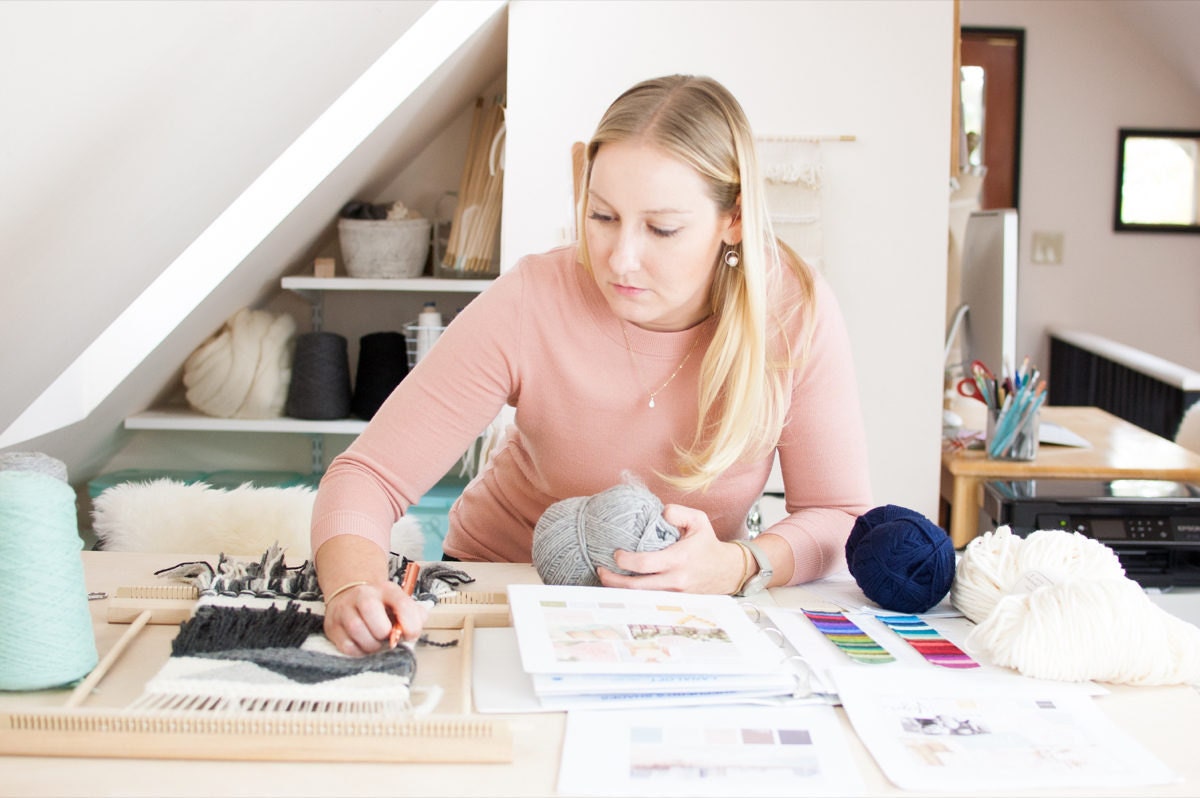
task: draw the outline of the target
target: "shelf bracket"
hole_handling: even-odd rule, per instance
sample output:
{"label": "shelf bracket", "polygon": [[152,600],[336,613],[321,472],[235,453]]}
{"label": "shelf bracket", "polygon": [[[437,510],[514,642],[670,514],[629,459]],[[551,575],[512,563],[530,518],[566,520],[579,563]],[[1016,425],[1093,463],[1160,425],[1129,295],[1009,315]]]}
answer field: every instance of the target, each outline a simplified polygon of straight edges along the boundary
{"label": "shelf bracket", "polygon": [[320,332],[323,324],[323,311],[324,297],[322,292],[316,292],[315,295],[308,297],[311,307],[311,328],[313,332]]}
{"label": "shelf bracket", "polygon": [[323,434],[318,433],[310,435],[311,447],[311,471],[313,475],[321,475],[324,471],[324,438]]}

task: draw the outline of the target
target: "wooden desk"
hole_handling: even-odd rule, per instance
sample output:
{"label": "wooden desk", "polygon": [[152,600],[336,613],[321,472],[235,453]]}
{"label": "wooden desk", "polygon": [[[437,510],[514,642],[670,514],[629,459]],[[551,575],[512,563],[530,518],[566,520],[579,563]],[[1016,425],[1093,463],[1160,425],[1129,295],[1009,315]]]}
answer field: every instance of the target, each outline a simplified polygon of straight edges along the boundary
{"label": "wooden desk", "polygon": [[956,548],[961,548],[976,536],[984,482],[991,480],[1016,480],[1041,478],[1130,479],[1159,479],[1200,483],[1200,455],[1096,407],[1046,407],[1041,410],[1043,420],[1054,422],[1076,433],[1091,443],[1091,448],[1041,445],[1035,460],[1030,462],[991,460],[981,449],[942,453],[940,493],[942,500],[949,504],[949,532]]}
{"label": "wooden desk", "polygon": [[[565,712],[504,716],[513,730],[514,761],[504,764],[405,764],[172,760],[30,757],[0,757],[0,796],[120,795],[125,796],[395,796],[555,796],[565,721]],[[1159,688],[1112,688],[1111,694],[1095,699],[1105,713],[1184,778],[1181,782],[1160,787],[1118,791],[1087,791],[1088,796],[1194,796],[1200,793],[1200,758],[1195,756],[1200,694],[1190,686]],[[117,707],[127,705],[166,659],[177,627],[151,625],[142,630],[84,707]],[[88,590],[112,592],[120,585],[153,583],[152,571],[181,561],[217,558],[206,556],[83,552]],[[867,796],[913,796],[919,793],[900,791],[885,779],[843,713],[838,713]],[[466,564],[480,590],[502,590],[507,583],[538,582],[531,565]],[[0,694],[0,710],[61,707],[70,689]],[[95,601],[92,610],[101,658],[128,627],[105,622],[105,601]],[[826,606],[799,587],[774,589],[764,601],[784,606]],[[418,650],[418,677],[438,670],[433,658],[446,651],[424,646]],[[449,698],[454,695],[454,667],[439,675]],[[1080,795],[1078,789],[1028,792],[1032,795]],[[460,710],[452,698],[447,713]]]}

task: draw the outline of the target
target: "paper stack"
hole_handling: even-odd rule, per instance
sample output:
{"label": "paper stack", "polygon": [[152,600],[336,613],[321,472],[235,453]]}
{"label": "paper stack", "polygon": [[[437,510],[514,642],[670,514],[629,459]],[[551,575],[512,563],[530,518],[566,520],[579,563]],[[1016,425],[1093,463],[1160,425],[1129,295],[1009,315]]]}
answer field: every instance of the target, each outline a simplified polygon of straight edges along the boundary
{"label": "paper stack", "polygon": [[775,644],[732,597],[592,587],[515,585],[508,587],[510,608],[523,667],[542,706],[548,710],[628,706],[656,706],[731,703],[786,697],[807,692],[807,684],[789,664],[787,651]]}

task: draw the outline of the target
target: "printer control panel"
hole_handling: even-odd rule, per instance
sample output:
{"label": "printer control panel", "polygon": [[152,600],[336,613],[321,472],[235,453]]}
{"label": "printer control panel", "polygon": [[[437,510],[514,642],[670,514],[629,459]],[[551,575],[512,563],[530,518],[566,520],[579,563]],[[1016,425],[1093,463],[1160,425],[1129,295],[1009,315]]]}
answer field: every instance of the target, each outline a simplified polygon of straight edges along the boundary
{"label": "printer control panel", "polygon": [[980,533],[1007,524],[1014,534],[1025,536],[1037,530],[1056,529],[1080,534],[1108,546],[1118,558],[1126,576],[1146,587],[1200,586],[1200,486],[1184,483],[1148,480],[1129,480],[1102,482],[1087,480],[1045,480],[985,481],[980,512]]}
{"label": "printer control panel", "polygon": [[1167,544],[1174,543],[1194,545],[1200,543],[1200,517],[1166,517],[1138,516],[1117,517],[1069,515],[1058,513],[1039,513],[1037,517],[1037,529],[1061,529],[1077,532],[1103,542],[1126,541],[1130,542]]}

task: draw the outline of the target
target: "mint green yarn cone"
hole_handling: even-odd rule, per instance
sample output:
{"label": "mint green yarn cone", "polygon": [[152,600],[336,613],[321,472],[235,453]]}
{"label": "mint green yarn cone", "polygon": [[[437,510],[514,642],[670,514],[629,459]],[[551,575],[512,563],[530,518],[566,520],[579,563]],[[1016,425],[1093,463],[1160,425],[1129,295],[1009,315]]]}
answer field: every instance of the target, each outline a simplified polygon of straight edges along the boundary
{"label": "mint green yarn cone", "polygon": [[83,544],[78,532],[74,490],[64,481],[36,471],[0,470],[0,690],[32,690],[64,686],[85,677],[97,664],[98,658],[80,555]]}

